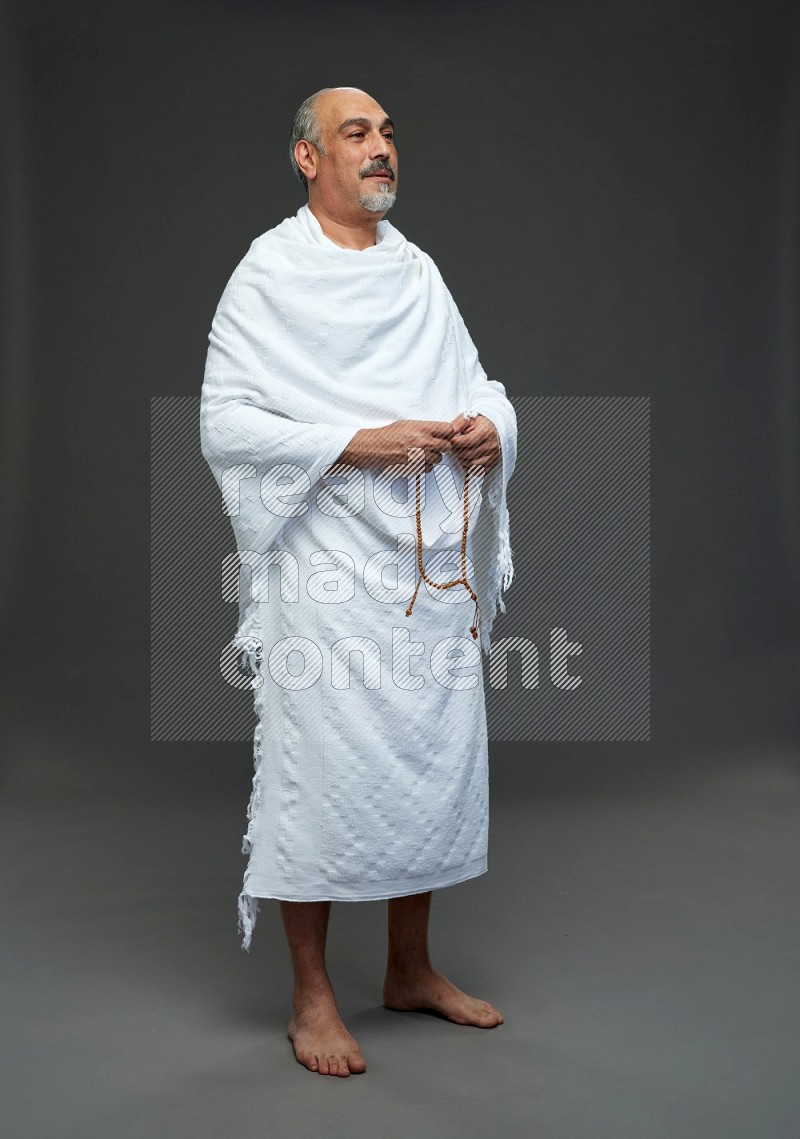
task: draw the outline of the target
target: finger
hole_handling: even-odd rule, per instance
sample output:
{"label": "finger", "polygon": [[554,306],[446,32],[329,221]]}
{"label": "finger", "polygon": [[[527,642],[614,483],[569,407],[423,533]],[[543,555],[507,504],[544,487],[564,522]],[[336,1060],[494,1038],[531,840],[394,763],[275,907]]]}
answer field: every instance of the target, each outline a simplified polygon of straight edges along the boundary
{"label": "finger", "polygon": [[493,464],[492,456],[482,453],[467,456],[460,455],[459,459],[462,465],[466,469],[474,468],[478,472],[481,470],[488,471]]}
{"label": "finger", "polygon": [[474,454],[481,453],[485,455],[491,454],[497,449],[496,440],[476,435],[464,439],[458,438],[453,440],[453,449],[463,454]]}
{"label": "finger", "polygon": [[409,446],[407,449],[407,464],[410,472],[413,473],[417,469],[421,469],[423,465],[427,462],[427,450],[421,446]]}
{"label": "finger", "polygon": [[485,420],[480,423],[475,423],[474,430],[470,440],[476,445],[492,443],[496,440],[496,433],[495,428]]}
{"label": "finger", "polygon": [[450,439],[455,433],[454,427],[452,422],[444,421],[434,421],[429,424],[430,433],[434,436],[445,439]]}
{"label": "finger", "polygon": [[471,437],[463,442],[454,439],[452,450],[460,457],[469,457],[485,451],[485,447],[480,440],[473,440]]}

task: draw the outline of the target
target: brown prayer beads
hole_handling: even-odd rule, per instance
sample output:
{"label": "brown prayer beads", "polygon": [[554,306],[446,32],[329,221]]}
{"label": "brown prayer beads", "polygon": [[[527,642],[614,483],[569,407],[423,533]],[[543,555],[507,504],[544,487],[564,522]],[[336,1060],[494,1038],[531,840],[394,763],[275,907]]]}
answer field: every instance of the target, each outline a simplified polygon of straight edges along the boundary
{"label": "brown prayer beads", "polygon": [[471,467],[465,472],[463,503],[464,520],[462,529],[461,550],[461,562],[462,576],[449,582],[439,583],[432,580],[425,572],[423,563],[422,550],[423,545],[421,515],[421,472],[416,471],[416,527],[417,537],[416,544],[419,575],[413,597],[406,611],[406,616],[411,616],[414,603],[423,579],[430,585],[438,589],[448,589],[460,584],[464,584],[475,604],[475,612],[470,631],[475,640],[478,636],[478,626],[480,618],[480,611],[477,595],[467,581],[466,558],[466,550],[469,519],[469,481],[472,473],[478,467]]}

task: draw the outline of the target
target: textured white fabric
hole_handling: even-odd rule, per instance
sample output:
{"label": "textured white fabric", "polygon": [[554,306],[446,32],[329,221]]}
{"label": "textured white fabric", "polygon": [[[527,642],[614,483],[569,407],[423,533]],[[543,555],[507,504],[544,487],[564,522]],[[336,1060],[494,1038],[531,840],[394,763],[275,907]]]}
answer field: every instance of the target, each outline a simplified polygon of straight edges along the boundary
{"label": "textured white fabric", "polygon": [[[255,771],[242,852],[250,854],[238,908],[244,948],[249,948],[260,897],[302,900],[383,898],[443,887],[487,870],[488,778],[485,702],[479,649],[487,653],[493,619],[513,574],[505,491],[516,461],[516,416],[502,384],[488,379],[457,308],[432,259],[384,219],[378,223],[376,244],[363,250],[342,249],[327,237],[307,205],[255,240],[226,286],[212,323],[201,402],[201,448],[225,499],[242,563],[251,565],[251,590],[242,589],[236,641],[255,670]],[[404,615],[417,581],[413,478],[408,473],[330,469],[360,427],[378,427],[398,419],[451,420],[460,412],[486,415],[496,426],[503,458],[481,483],[471,480],[467,576],[480,601],[480,648],[469,634],[475,608],[464,586],[439,591],[422,584],[411,617]],[[423,479],[422,531],[425,571],[438,582],[459,578],[464,468],[448,454]]]}

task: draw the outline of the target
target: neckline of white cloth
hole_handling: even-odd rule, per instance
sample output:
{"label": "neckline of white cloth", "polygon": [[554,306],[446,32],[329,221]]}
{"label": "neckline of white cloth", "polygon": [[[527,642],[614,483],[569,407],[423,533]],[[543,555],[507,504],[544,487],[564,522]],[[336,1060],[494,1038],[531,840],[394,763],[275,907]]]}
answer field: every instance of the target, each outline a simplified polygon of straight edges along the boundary
{"label": "neckline of white cloth", "polygon": [[376,243],[361,250],[340,246],[325,234],[319,221],[306,203],[297,211],[297,219],[304,222],[312,238],[319,244],[327,246],[344,253],[364,254],[381,247],[389,225],[385,218],[379,221],[376,228]]}

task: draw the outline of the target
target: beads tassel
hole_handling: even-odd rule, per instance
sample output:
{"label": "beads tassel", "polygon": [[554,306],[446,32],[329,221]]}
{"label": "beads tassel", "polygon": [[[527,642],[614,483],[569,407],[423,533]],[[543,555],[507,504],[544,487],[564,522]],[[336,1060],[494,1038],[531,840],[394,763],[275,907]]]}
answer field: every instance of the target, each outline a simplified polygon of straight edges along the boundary
{"label": "beads tassel", "polygon": [[470,633],[474,639],[478,639],[478,627],[480,619],[480,608],[477,595],[467,581],[466,550],[469,519],[469,480],[474,468],[470,467],[465,474],[463,502],[463,511],[464,517],[461,542],[461,562],[462,576],[452,581],[441,583],[435,582],[426,574],[423,563],[423,547],[421,513],[421,472],[416,471],[416,499],[415,503],[416,523],[416,544],[419,575],[412,599],[405,613],[410,617],[423,579],[430,585],[438,589],[446,589],[463,584],[468,591],[475,604],[473,623],[470,627]]}

